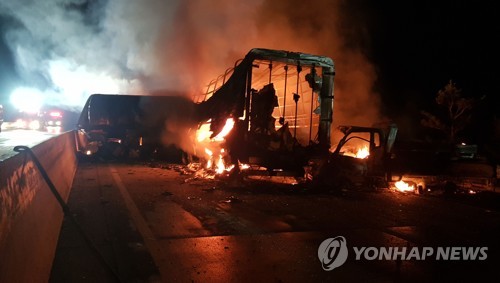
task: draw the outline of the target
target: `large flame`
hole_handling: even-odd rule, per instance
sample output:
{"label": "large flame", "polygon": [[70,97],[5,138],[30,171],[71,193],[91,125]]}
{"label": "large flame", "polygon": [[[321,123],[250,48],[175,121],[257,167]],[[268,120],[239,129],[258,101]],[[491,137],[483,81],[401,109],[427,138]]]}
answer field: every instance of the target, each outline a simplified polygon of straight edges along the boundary
{"label": "large flame", "polygon": [[210,120],[206,123],[200,126],[196,133],[196,139],[198,143],[209,142],[219,142],[223,141],[225,136],[231,131],[234,126],[235,122],[233,118],[228,118],[223,128],[219,134],[215,137],[211,139],[210,138],[212,132],[210,129]]}
{"label": "large flame", "polygon": [[225,124],[223,128],[219,134],[215,137],[214,136],[213,140],[218,141],[223,141],[225,136],[233,129],[235,122],[233,118],[228,118],[230,119],[227,119]]}
{"label": "large flame", "polygon": [[[218,174],[222,174],[222,173],[231,171],[234,167],[234,165],[225,163],[226,152],[222,145],[225,136],[233,129],[235,122],[233,118],[227,118],[225,125],[221,131],[218,135],[211,139],[210,138],[212,131],[210,131],[210,124],[208,123],[202,125],[198,130],[196,134],[196,139],[199,145],[205,148],[204,149],[206,162],[206,169],[214,170]],[[214,155],[214,151],[216,152]]]}

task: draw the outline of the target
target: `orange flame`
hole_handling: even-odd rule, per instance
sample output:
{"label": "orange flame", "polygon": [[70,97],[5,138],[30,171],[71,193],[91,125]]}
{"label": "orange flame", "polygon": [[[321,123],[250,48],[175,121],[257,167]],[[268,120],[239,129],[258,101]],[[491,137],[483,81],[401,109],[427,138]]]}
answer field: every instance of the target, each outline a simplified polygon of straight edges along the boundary
{"label": "orange flame", "polygon": [[362,159],[363,159],[367,158],[370,154],[369,147],[367,146],[363,146],[365,147],[358,148],[357,151],[352,150],[342,152],[343,155],[357,158]]}
{"label": "orange flame", "polygon": [[200,143],[207,141],[214,142],[214,141],[219,142],[223,141],[225,136],[231,131],[234,126],[235,122],[233,118],[228,118],[223,128],[219,134],[215,137],[211,139],[210,138],[212,131],[210,131],[210,123],[207,123],[200,126],[196,133],[196,140]]}
{"label": "orange flame", "polygon": [[404,182],[402,179],[394,184],[396,189],[399,191],[404,192],[411,192],[415,190],[415,189],[414,185],[409,185],[411,184]]}
{"label": "orange flame", "polygon": [[226,121],[225,125],[221,131],[217,136],[213,138],[213,140],[218,141],[223,141],[225,136],[233,129],[235,122],[233,118],[228,118]]}
{"label": "orange flame", "polygon": [[370,154],[370,152],[368,146],[364,146],[364,147],[358,149],[358,150],[355,157],[358,158],[362,159],[367,158]]}
{"label": "orange flame", "polygon": [[[215,137],[211,139],[209,138],[213,131],[210,131],[210,124],[205,124],[201,126],[198,130],[196,134],[196,139],[200,145],[201,144],[205,143],[204,149],[206,156],[207,161],[206,168],[208,169],[212,169],[218,174],[231,171],[234,167],[234,165],[227,166],[224,160],[225,153],[225,149],[221,147],[221,142],[224,141],[224,137],[233,129],[235,122],[233,118],[226,119],[225,125],[219,134]],[[215,150],[219,149],[219,154],[214,156],[214,152],[207,147],[208,146]]]}
{"label": "orange flame", "polygon": [[239,166],[241,170],[245,170],[250,168],[250,165],[248,164],[239,163]]}
{"label": "orange flame", "polygon": [[209,169],[213,168],[212,167],[212,163],[213,163],[212,159],[213,155],[213,152],[207,148],[205,148],[205,153],[208,155],[206,168]]}

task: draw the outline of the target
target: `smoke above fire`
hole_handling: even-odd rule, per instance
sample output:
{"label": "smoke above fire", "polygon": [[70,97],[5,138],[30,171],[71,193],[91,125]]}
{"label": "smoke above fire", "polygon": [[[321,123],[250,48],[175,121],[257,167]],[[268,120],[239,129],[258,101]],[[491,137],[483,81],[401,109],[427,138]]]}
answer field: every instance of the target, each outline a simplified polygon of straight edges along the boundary
{"label": "smoke above fire", "polygon": [[140,1],[126,0],[120,1],[86,0],[14,1],[0,0],[1,13],[10,20],[5,38],[10,47],[23,83],[20,87],[36,89],[43,97],[45,102],[80,108],[91,93],[125,93],[140,94],[165,89],[191,94],[202,92],[207,84],[245,55],[251,48],[269,48],[329,56],[334,60],[336,69],[334,111],[334,125],[348,124],[371,125],[380,119],[378,94],[373,92],[372,87],[376,79],[375,67],[367,60],[365,52],[368,48],[362,15],[350,1],[317,0],[313,1],[285,0],[237,1],[224,0],[210,1],[194,0],[176,1],[148,0]]}
{"label": "smoke above fire", "polygon": [[311,1],[285,0],[233,1],[228,0],[206,1],[196,0],[174,1],[150,0],[139,1],[127,0],[120,1],[90,0],[13,1],[0,0],[0,13],[11,19],[5,37],[15,59],[17,71],[23,82],[23,87],[37,88],[50,102],[81,107],[91,93],[145,93],[160,89],[179,91],[189,94],[203,91],[206,84],[230,67],[252,48],[268,48],[330,56],[336,64],[334,115],[334,124],[373,125],[379,118],[379,97],[372,89],[376,76],[374,67],[366,58],[366,35],[362,31],[363,22],[347,1],[335,0],[317,0]]}
{"label": "smoke above fire", "polygon": [[200,80],[206,83],[232,66],[236,60],[243,57],[251,48],[258,47],[301,52],[329,56],[334,60],[336,66],[335,89],[334,124],[342,124],[371,125],[379,120],[379,97],[372,89],[376,76],[374,67],[367,59],[365,52],[368,47],[362,44],[368,40],[361,22],[351,13],[357,10],[340,0],[319,0],[311,1],[289,0],[240,1],[221,0],[217,1],[204,1],[188,0],[181,3],[173,21],[177,24],[173,33],[161,38],[161,45],[166,47],[159,55],[163,67],[168,68],[175,66],[182,75],[188,74],[187,86],[197,85]]}
{"label": "smoke above fire", "polygon": [[7,21],[4,38],[14,58],[18,75],[21,79],[20,86],[38,91],[46,103],[78,107],[82,107],[91,93],[140,93],[146,91],[148,84],[152,84],[161,76],[156,72],[155,55],[156,49],[155,42],[161,32],[166,32],[165,26],[169,26],[177,5],[174,1],[147,0],[141,1],[58,0],[38,1],[20,1],[0,0],[0,13]]}

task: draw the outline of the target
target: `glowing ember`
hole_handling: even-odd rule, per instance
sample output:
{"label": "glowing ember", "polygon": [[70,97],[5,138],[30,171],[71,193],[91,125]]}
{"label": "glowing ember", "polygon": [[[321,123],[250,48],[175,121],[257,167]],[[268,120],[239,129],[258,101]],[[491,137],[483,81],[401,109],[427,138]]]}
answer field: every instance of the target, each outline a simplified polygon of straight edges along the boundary
{"label": "glowing ember", "polygon": [[414,186],[407,183],[402,180],[400,180],[394,184],[396,189],[399,191],[404,192],[413,192],[415,190]]}
{"label": "glowing ember", "polygon": [[250,165],[249,164],[245,164],[239,163],[240,170],[245,170],[250,168]]}

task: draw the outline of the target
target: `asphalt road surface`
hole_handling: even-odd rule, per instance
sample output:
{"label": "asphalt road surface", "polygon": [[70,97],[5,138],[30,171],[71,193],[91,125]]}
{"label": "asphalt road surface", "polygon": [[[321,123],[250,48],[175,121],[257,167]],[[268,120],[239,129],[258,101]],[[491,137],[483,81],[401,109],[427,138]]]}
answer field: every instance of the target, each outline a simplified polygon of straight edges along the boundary
{"label": "asphalt road surface", "polygon": [[49,139],[55,135],[51,133],[33,130],[3,130],[0,133],[0,162],[12,156],[18,154],[12,150],[15,146],[22,145],[32,147],[44,141]]}
{"label": "asphalt road surface", "polygon": [[[497,195],[418,195],[396,192],[386,189],[374,191],[347,191],[340,194],[313,194],[294,186],[285,187],[250,181],[209,180],[188,175],[182,166],[141,163],[131,164],[117,163],[86,162],[80,164],[69,200],[70,208],[82,227],[94,241],[108,264],[101,263],[93,257],[68,222],[63,224],[50,282],[114,282],[105,266],[124,282],[340,282],[446,282],[481,281],[498,277],[500,260],[500,208]],[[323,240],[342,235],[347,242],[348,256],[344,264],[330,271],[325,271],[319,259],[318,249]],[[434,254],[424,259],[415,256],[407,260],[400,257],[370,260],[379,247],[413,250],[433,249]],[[442,259],[435,258],[439,246],[444,249],[483,248],[485,258],[463,260],[463,251]],[[370,248],[370,252],[357,259],[355,248],[359,251],[363,247]]]}

